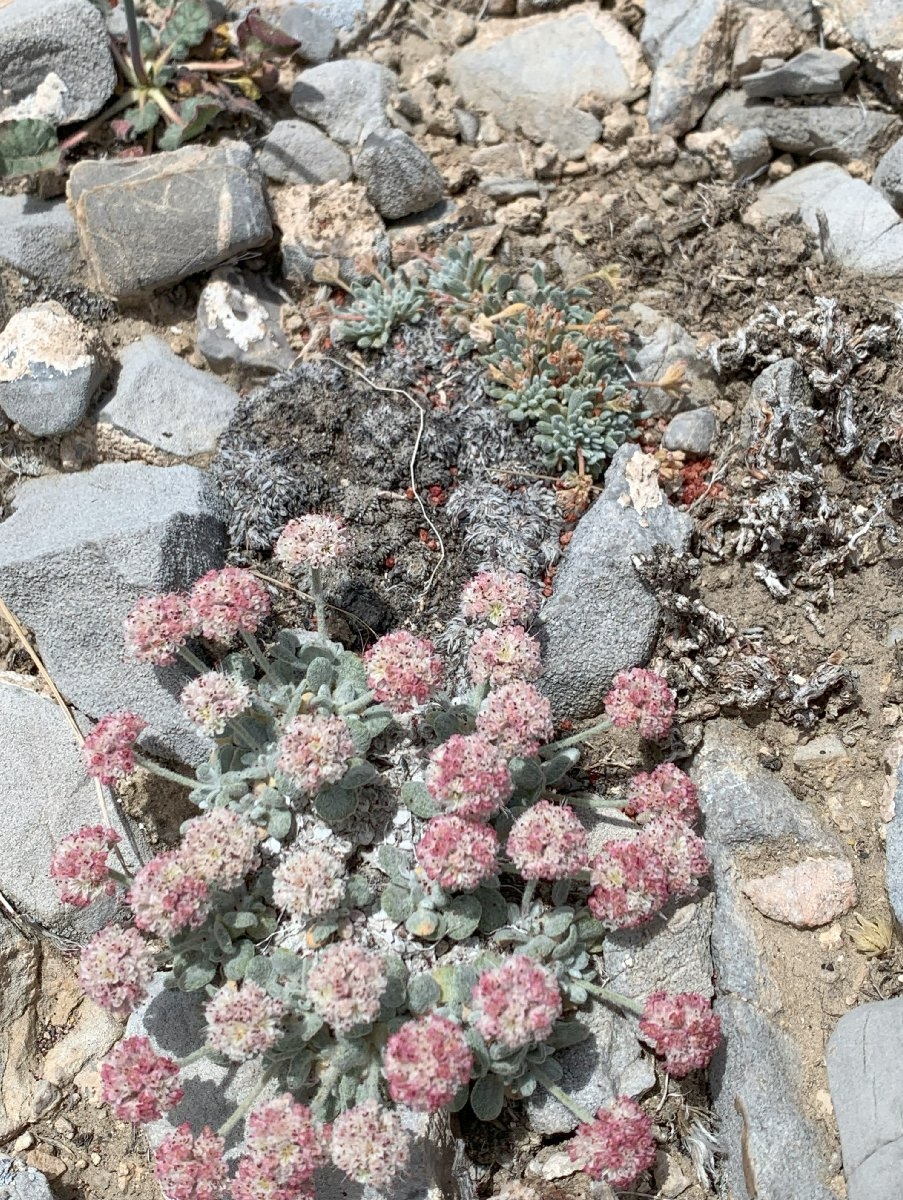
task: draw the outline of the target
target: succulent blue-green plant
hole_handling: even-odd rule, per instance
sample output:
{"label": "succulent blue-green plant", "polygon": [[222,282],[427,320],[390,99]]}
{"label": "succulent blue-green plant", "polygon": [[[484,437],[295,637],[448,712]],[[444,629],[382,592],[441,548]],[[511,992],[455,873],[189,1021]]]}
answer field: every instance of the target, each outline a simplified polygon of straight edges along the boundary
{"label": "succulent blue-green plant", "polygon": [[349,341],[362,348],[381,348],[386,345],[393,330],[404,322],[414,324],[420,321],[427,298],[426,288],[422,283],[406,278],[400,271],[366,283],[356,281],[349,286],[353,301],[349,307],[335,311],[334,333],[342,340]]}

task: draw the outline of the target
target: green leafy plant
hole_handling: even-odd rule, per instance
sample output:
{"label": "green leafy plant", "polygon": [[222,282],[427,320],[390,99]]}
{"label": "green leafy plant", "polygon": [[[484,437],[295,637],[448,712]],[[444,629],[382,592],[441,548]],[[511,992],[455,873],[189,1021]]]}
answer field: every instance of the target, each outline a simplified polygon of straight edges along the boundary
{"label": "green leafy plant", "polygon": [[349,306],[335,311],[334,335],[341,340],[349,341],[362,348],[380,348],[386,345],[393,330],[404,322],[414,324],[420,321],[427,298],[426,287],[422,284],[398,271],[366,283],[357,281],[351,284],[349,290],[353,300]]}

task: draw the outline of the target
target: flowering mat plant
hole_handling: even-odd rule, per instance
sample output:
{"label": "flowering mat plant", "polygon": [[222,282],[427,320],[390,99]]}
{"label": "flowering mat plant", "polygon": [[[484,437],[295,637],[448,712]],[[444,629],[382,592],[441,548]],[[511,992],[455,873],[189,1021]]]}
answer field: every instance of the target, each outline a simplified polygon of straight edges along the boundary
{"label": "flowering mat plant", "polygon": [[[136,746],[145,724],[135,713],[116,712],[102,719],[84,742],[88,771],[113,786],[141,768],[184,783],[200,813],[182,825],[181,841],[130,875],[118,850],[115,830],[86,827],[60,843],[50,870],[66,902],[83,908],[99,895],[117,895],[130,912],[130,923],[108,925],[83,949],[81,983],[92,1000],[120,1016],[142,1004],[156,971],[165,969],[167,986],[205,994],[206,1044],[195,1053],[229,1065],[258,1059],[258,1082],[219,1131],[178,1126],[156,1150],[155,1173],[169,1200],[290,1200],[313,1195],[313,1172],[330,1161],[355,1181],[386,1190],[405,1169],[411,1145],[398,1106],[425,1113],[470,1106],[477,1119],[493,1121],[506,1103],[545,1088],[581,1121],[566,1149],[577,1167],[617,1188],[630,1184],[655,1159],[651,1120],[631,1098],[621,1096],[595,1113],[583,1111],[563,1089],[556,1052],[587,1037],[579,1010],[594,997],[630,1015],[641,1038],[677,1077],[706,1066],[720,1040],[719,1021],[702,995],[653,993],[642,1004],[607,989],[597,976],[594,953],[607,932],[647,923],[673,898],[691,896],[708,867],[702,841],[691,828],[698,815],[695,785],[670,762],[634,777],[623,798],[589,796],[571,776],[583,740],[615,725],[659,742],[672,730],[676,702],[664,679],[640,667],[616,676],[600,725],[555,742],[550,704],[533,683],[541,671],[539,644],[527,631],[538,604],[529,580],[507,571],[482,571],[464,589],[461,613],[471,627],[466,696],[443,690],[444,664],[433,643],[404,630],[380,638],[362,657],[327,640],[322,575],[349,550],[349,531],[334,517],[309,515],[290,522],[275,544],[276,558],[292,573],[305,577],[315,599],[318,633],[280,631],[272,642],[257,637],[270,614],[270,596],[253,573],[233,566],[204,575],[188,593],[142,598],[124,624],[129,655],[162,666],[181,658],[198,672],[181,693],[184,712],[216,745],[193,779],[147,759]],[[334,830],[351,816],[384,769],[393,745],[403,746],[407,773],[396,798],[420,825],[412,855],[385,843],[377,855],[381,892],[351,867],[354,853]],[[181,1101],[180,1062],[158,1053],[147,1037],[122,1040],[101,1064],[103,1098],[124,1121],[153,1122]],[[593,850],[579,810],[624,809],[637,829]],[[407,959],[387,950],[378,933],[389,921],[405,931]],[[245,1137],[236,1165],[225,1161],[226,1137],[243,1120]],[[446,965],[432,953],[439,940],[456,946]]]}

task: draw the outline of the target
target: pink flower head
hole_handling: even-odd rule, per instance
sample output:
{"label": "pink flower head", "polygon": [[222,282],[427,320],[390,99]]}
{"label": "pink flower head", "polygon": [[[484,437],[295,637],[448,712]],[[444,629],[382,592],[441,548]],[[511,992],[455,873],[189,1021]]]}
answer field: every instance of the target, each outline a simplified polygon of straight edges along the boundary
{"label": "pink flower head", "polygon": [[465,587],[462,594],[462,613],[470,621],[485,622],[496,627],[520,624],[527,625],[538,609],[538,599],[536,589],[524,575],[501,568],[478,573]]}
{"label": "pink flower head", "polygon": [[699,813],[697,789],[688,775],[672,763],[662,763],[650,773],[639,773],[631,779],[626,813],[643,821],[662,815],[670,815],[692,825],[698,817]]}
{"label": "pink flower head", "polygon": [[62,902],[83,909],[100,893],[110,896],[115,895],[116,883],[109,873],[108,853],[121,839],[118,833],[111,828],[98,826],[84,826],[75,833],[62,839],[52,855],[49,874],[57,885]]}
{"label": "pink flower head", "polygon": [[403,714],[426,702],[441,686],[443,678],[443,667],[432,643],[400,629],[381,638],[364,653],[364,662],[367,668],[367,685],[372,690],[375,700],[386,705],[394,714]]}
{"label": "pink flower head", "polygon": [[154,1157],[154,1173],[167,1200],[223,1200],[228,1182],[228,1172],[224,1157],[224,1141],[207,1126],[195,1139],[190,1126],[186,1121],[161,1141]]}
{"label": "pink flower head", "polygon": [[[322,1126],[316,1123],[308,1107],[299,1103],[288,1093],[283,1093],[273,1099],[257,1105],[248,1118],[246,1129],[247,1156],[240,1165],[233,1189],[233,1200],[250,1200],[274,1195],[290,1200],[294,1189],[307,1196],[306,1186],[315,1171],[326,1163],[328,1139]],[[255,1190],[262,1182],[270,1186],[262,1192]]]}
{"label": "pink flower head", "polygon": [[158,855],[140,869],[133,881],[127,900],[132,909],[136,926],[140,929],[163,938],[170,938],[183,929],[196,927],[205,921],[209,903],[209,892],[206,884],[191,873],[190,865],[179,852],[171,851]]}
{"label": "pink flower head", "polygon": [[207,1044],[213,1049],[233,1061],[240,1062],[262,1054],[275,1044],[281,1033],[280,1022],[285,1013],[283,1005],[266,993],[261,987],[249,980],[237,986],[227,982],[209,1002],[204,1009],[207,1026]]}
{"label": "pink flower head", "polygon": [[475,823],[454,815],[440,815],[429,820],[424,827],[420,840],[415,847],[415,856],[426,877],[447,891],[471,891],[496,873],[499,843],[495,832],[490,826]]}
{"label": "pink flower head", "polygon": [[184,687],[180,697],[180,703],[188,718],[204,732],[212,737],[222,735],[228,722],[244,711],[249,705],[251,694],[248,684],[234,675],[228,675],[218,671],[211,671],[192,680]]}
{"label": "pink flower head", "polygon": [[189,821],[184,830],[179,856],[186,870],[209,887],[227,890],[235,888],[259,861],[257,850],[259,840],[257,830],[248,820],[225,808],[216,808]]}
{"label": "pink flower head", "polygon": [[273,898],[275,906],[285,909],[293,916],[307,920],[320,918],[338,909],[345,899],[346,879],[344,859],[338,852],[321,845],[313,845],[306,849],[297,849],[290,852],[275,869],[273,875]]}
{"label": "pink flower head", "polygon": [[383,1070],[392,1100],[421,1112],[433,1112],[450,1103],[460,1088],[469,1081],[473,1065],[473,1054],[459,1025],[442,1015],[431,1013],[425,1017],[407,1022],[388,1039],[384,1053]]}
{"label": "pink flower head", "polygon": [[513,824],[507,842],[507,853],[525,880],[555,880],[573,876],[587,865],[589,854],[587,832],[574,812],[569,806],[560,806],[542,799],[521,815]]}
{"label": "pink flower head", "polygon": [[581,1124],[568,1145],[569,1158],[592,1178],[605,1182],[617,1189],[626,1187],[655,1162],[655,1147],[652,1136],[652,1122],[635,1101],[622,1095],[606,1107],[599,1109],[593,1123]]}
{"label": "pink flower head", "polygon": [[382,999],[388,981],[385,961],[381,955],[363,948],[351,941],[342,941],[331,945],[321,952],[308,976],[307,991],[314,1008],[337,1033],[345,1033],[374,1021],[379,1015]]}
{"label": "pink flower head", "polygon": [[311,795],[324,786],[338,782],[345,774],[355,753],[354,744],[347,723],[336,715],[302,714],[291,719],[284,729],[280,739],[277,769],[290,778],[300,791]]}
{"label": "pink flower head", "polygon": [[520,680],[514,680],[489,693],[476,719],[477,731],[494,743],[507,757],[529,758],[537,754],[541,746],[549,742],[553,734],[552,712],[550,702],[530,683]]}
{"label": "pink flower head", "polygon": [[178,1085],[179,1068],[174,1060],[156,1053],[148,1037],[130,1037],[122,1040],[101,1063],[100,1070],[102,1100],[110,1105],[117,1119],[132,1122],[149,1122],[157,1119],[181,1100],[184,1090]]}
{"label": "pink flower head", "polygon": [[514,788],[507,762],[496,747],[481,734],[461,735],[455,734],[431,753],[425,779],[426,786],[431,798],[444,809],[459,816],[487,819],[509,799]]}
{"label": "pink flower head", "polygon": [[469,673],[473,682],[478,684],[488,681],[496,687],[517,680],[535,680],[541,672],[541,659],[539,642],[517,625],[510,625],[501,628],[484,630],[475,640],[469,652],[467,663]]}
{"label": "pink flower head", "polygon": [[144,998],[154,973],[155,957],[153,949],[137,930],[110,925],[94,936],[81,953],[79,972],[80,983],[87,996],[100,1006],[118,1016],[124,1016],[131,1012]]}
{"label": "pink flower head", "polygon": [[550,970],[525,954],[513,954],[498,967],[484,971],[472,991],[471,1004],[475,1012],[474,1025],[489,1044],[499,1044],[509,1050],[516,1050],[532,1043],[545,1041],[562,1012],[562,1001],[557,980]]}
{"label": "pink flower head", "polygon": [[177,592],[157,596],[140,598],[124,621],[124,635],[127,655],[139,661],[161,666],[174,663],[176,653],[187,641],[193,631],[187,597]]}
{"label": "pink flower head", "polygon": [[721,1026],[719,1017],[712,1012],[711,1003],[702,995],[691,993],[672,995],[659,991],[648,996],[639,1025],[641,1036],[658,1053],[664,1057],[666,1069],[674,1077],[682,1077],[694,1070],[706,1067],[721,1041]]}
{"label": "pink flower head", "polygon": [[82,750],[84,763],[88,774],[100,780],[102,784],[111,785],[132,775],[136,769],[133,746],[136,740],[147,724],[139,715],[126,711],[117,711],[102,718],[86,738]]}
{"label": "pink flower head", "polygon": [[647,740],[660,741],[668,735],[673,725],[676,709],[675,697],[665,679],[655,672],[644,668],[637,667],[619,673],[614,678],[612,687],[604,701],[605,711],[615,727],[621,729],[636,728],[641,736]]}
{"label": "pink flower head", "polygon": [[371,1100],[346,1110],[333,1122],[331,1153],[334,1164],[354,1181],[381,1190],[389,1189],[397,1175],[405,1170],[409,1158],[411,1137],[395,1113],[375,1101]]}
{"label": "pink flower head", "polygon": [[669,897],[668,876],[661,858],[653,852],[640,836],[634,839],[610,840],[604,844],[600,853],[590,864],[593,890],[588,899],[588,905],[594,917],[616,928],[631,928],[646,922],[663,907]]}
{"label": "pink flower head", "polygon": [[684,822],[673,816],[664,815],[656,818],[646,826],[638,839],[651,855],[661,861],[666,872],[669,895],[682,897],[691,896],[697,891],[698,879],[709,874],[710,865],[705,849],[704,841]]}
{"label": "pink flower head", "polygon": [[253,634],[270,612],[271,602],[268,594],[250,570],[232,567],[209,571],[194,584],[189,597],[189,603],[192,620],[199,633],[209,640],[220,642],[230,641],[240,631]]}
{"label": "pink flower head", "polygon": [[291,521],[286,525],[275,544],[274,551],[276,557],[287,570],[325,568],[346,555],[350,549],[347,527],[340,519],[325,515],[310,514]]}

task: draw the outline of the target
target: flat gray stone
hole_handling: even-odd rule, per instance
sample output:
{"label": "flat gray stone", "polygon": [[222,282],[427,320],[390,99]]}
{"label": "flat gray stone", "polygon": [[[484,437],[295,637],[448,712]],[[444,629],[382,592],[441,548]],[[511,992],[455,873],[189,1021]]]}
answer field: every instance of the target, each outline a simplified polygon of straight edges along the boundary
{"label": "flat gray stone", "polygon": [[903,12],[897,0],[822,0],[819,4],[819,19],[826,34],[833,39],[848,45],[868,61],[871,68],[876,69],[882,74],[885,84],[898,100],[903,99]]}
{"label": "flat gray stone", "polygon": [[[67,719],[55,702],[20,686],[0,681],[0,797],[3,819],[0,823],[0,890],[18,912],[60,937],[86,938],[112,919],[115,901],[104,898],[81,910],[62,903],[49,876],[50,859],[60,840],[85,825],[105,824],[98,802],[95,785],[85,772],[78,743]],[[110,813],[111,822],[123,838],[120,848],[133,867],[137,865],[118,815]]]}
{"label": "flat gray stone", "polygon": [[147,160],[83,160],[72,169],[67,192],[75,213],[82,249],[99,289],[110,296],[129,297],[177,282],[197,272],[207,270],[269,240],[273,232],[262,184],[250,147],[244,143],[225,141],[214,147],[193,145],[171,152],[155,154]]}
{"label": "flat gray stone", "polygon": [[636,930],[622,930],[608,935],[604,942],[603,959],[607,986],[631,999],[643,1000],[652,992],[662,990],[672,993],[693,992],[710,998],[714,995],[713,968],[710,941],[715,897],[705,895],[667,908],[663,914]]}
{"label": "flat gray stone", "polygon": [[672,508],[660,492],[660,504],[640,512],[620,500],[630,492],[625,472],[634,456],[643,452],[631,444],[618,450],[606,474],[604,491],[580,522],[556,576],[553,597],[542,607],[540,635],[545,665],[540,685],[549,698],[557,718],[587,719],[600,713],[613,676],[620,670],[646,662],[653,646],[661,613],[657,602],[635,572],[632,556],[650,554],[665,544],[678,551],[686,547],[692,532],[692,518]]}
{"label": "flat gray stone", "polygon": [[0,1200],[53,1200],[53,1196],[46,1178],[42,1173],[27,1165],[23,1160],[12,1158],[6,1155],[0,1155]]}
{"label": "flat gray stone", "polygon": [[152,335],[146,335],[122,351],[120,373],[114,393],[99,412],[99,420],[157,448],[181,457],[213,453],[222,432],[228,425],[240,401],[238,393],[209,373],[199,370],[180,358],[160,339]]}
{"label": "flat gray stone", "polygon": [[0,197],[0,260],[32,279],[69,283],[77,277],[81,261],[75,221],[64,200],[44,201],[25,194]]}
{"label": "flat gray stone", "polygon": [[370,134],[355,159],[355,176],[366,186],[368,199],[385,220],[395,220],[430,208],[441,200],[445,191],[444,181],[430,159],[405,132],[396,129]]}
{"label": "flat gray stone", "polygon": [[831,163],[817,163],[799,170],[763,190],[744,216],[744,221],[756,226],[771,218],[799,217],[807,228],[821,238],[820,215],[824,225],[823,251],[826,258],[861,274],[883,278],[898,277],[903,271],[903,223],[897,213],[877,191],[861,180],[852,178],[840,167]]}
{"label": "flat gray stone", "polygon": [[727,145],[727,153],[732,165],[735,178],[739,180],[748,179],[755,175],[770,162],[772,155],[770,142],[765,131],[757,126],[736,133]]}
{"label": "flat gray stone", "polygon": [[215,370],[224,370],[234,365],[269,371],[287,370],[296,359],[281,325],[282,298],[265,280],[244,276],[233,269],[217,273],[201,292],[198,307],[198,348]]}
{"label": "flat gray stone", "polygon": [[734,19],[729,0],[705,0],[688,7],[684,0],[647,0],[646,13],[641,34],[642,47],[654,70],[649,99],[648,117],[651,129],[678,137],[692,129],[705,112],[710,101],[728,80],[733,47]]}
{"label": "flat gray stone", "polygon": [[846,50],[830,50],[819,47],[811,47],[777,67],[748,74],[742,79],[742,87],[748,97],[757,98],[798,97],[817,95],[840,95],[857,68],[857,59]]}
{"label": "flat gray stone", "polygon": [[900,137],[883,156],[876,167],[871,183],[898,212],[903,212],[903,137]]}
{"label": "flat gray stone", "polygon": [[894,798],[894,813],[886,827],[886,881],[888,897],[898,922],[903,922],[903,780],[899,767]]}
{"label": "flat gray stone", "polygon": [[187,588],[204,572],[222,564],[224,532],[221,502],[206,473],[188,465],[163,468],[137,463],[107,463],[77,474],[38,478],[22,483],[14,496],[14,511],[0,526],[0,570],[4,598],[21,621],[34,632],[39,652],[65,698],[95,720],[116,709],[131,709],[149,721],[148,746],[194,764],[205,758],[209,748],[186,719],[177,701],[187,676],[178,665],[159,669],[123,659],[122,621],[140,596]]}
{"label": "flat gray stone", "polygon": [[335,180],[343,182],[351,178],[351,160],[349,154],[309,121],[285,120],[277,122],[261,143],[258,152],[258,164],[267,178],[276,182],[294,184],[316,184]]}
{"label": "flat gray stone", "polygon": [[553,143],[563,158],[581,158],[599,137],[602,129],[595,116],[576,107],[579,98],[592,90],[611,102],[633,100],[645,91],[650,77],[637,42],[611,14],[599,11],[598,5],[585,4],[572,7],[561,16],[486,21],[473,43],[455,53],[448,62],[448,77],[467,108],[491,114],[506,131],[519,129],[535,140]]}
{"label": "flat gray stone", "polygon": [[702,456],[706,455],[710,452],[716,429],[716,420],[714,412],[708,408],[700,408],[677,414],[670,421],[663,435],[662,446],[667,449]]}
{"label": "flat gray stone", "polygon": [[329,60],[335,49],[337,40],[336,31],[332,22],[322,13],[305,4],[291,4],[277,10],[269,17],[274,25],[300,43],[294,56],[315,65]]}
{"label": "flat gray stone", "polygon": [[[0,8],[0,113],[15,107],[17,116],[43,116],[52,123],[61,124],[87,119],[99,111],[115,90],[116,76],[103,17],[90,0],[13,0]],[[50,92],[49,107],[38,88]]]}
{"label": "flat gray stone", "polygon": [[903,997],[862,1005],[841,1016],[828,1044],[826,1057],[831,1095],[840,1134],[848,1200],[898,1200],[903,1169],[903,1080],[899,1068],[903,1046]]}
{"label": "flat gray stone", "polygon": [[304,71],[298,76],[290,96],[291,106],[300,117],[313,122],[339,143],[355,148],[372,132],[390,127],[385,107],[397,86],[397,76],[387,68],[370,60],[349,60],[321,64]]}
{"label": "flat gray stone", "polygon": [[60,435],[76,427],[85,415],[91,400],[107,373],[106,355],[98,335],[75,319],[58,302],[50,301],[19,310],[0,334],[0,410],[30,433],[40,437]]}

